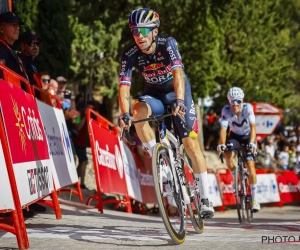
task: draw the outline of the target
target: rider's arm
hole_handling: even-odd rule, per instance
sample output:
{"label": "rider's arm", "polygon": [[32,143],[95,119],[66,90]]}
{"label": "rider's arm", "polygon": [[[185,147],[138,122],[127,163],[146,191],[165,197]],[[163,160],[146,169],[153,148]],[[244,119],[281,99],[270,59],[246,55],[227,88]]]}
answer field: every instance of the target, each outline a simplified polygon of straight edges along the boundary
{"label": "rider's arm", "polygon": [[168,37],[166,45],[166,49],[168,52],[171,64],[171,68],[176,96],[176,99],[179,99],[184,100],[185,92],[185,85],[183,67],[180,53],[179,53],[177,44],[176,40],[172,37]]}
{"label": "rider's arm", "polygon": [[120,84],[118,97],[119,101],[119,105],[121,112],[121,114],[128,113],[129,113],[130,105],[130,86],[128,85],[121,85]]}
{"label": "rider's arm", "polygon": [[118,96],[120,111],[121,109],[121,116],[125,113],[129,113],[130,107],[130,93],[131,83],[132,69],[132,65],[131,61],[126,54],[125,52],[122,57],[121,69],[119,77],[120,83]]}
{"label": "rider's arm", "polygon": [[256,139],[256,124],[254,123],[250,123],[250,143],[255,143]]}
{"label": "rider's arm", "polygon": [[227,128],[221,127],[220,132],[219,143],[217,144],[224,144],[224,146],[226,142]]}
{"label": "rider's arm", "polygon": [[176,99],[179,99],[184,100],[185,90],[185,84],[183,75],[183,71],[182,68],[176,68],[172,70],[173,79],[175,92],[176,94]]}
{"label": "rider's arm", "polygon": [[226,115],[228,111],[229,107],[228,106],[224,106],[226,107],[223,107],[221,114],[220,123],[220,131],[219,144],[224,144],[225,146],[227,134],[227,130],[229,125],[227,118],[227,115]]}
{"label": "rider's arm", "polygon": [[248,142],[252,143],[255,143],[256,139],[256,128],[255,117],[253,107],[252,105],[248,103],[247,106],[247,110],[249,118],[250,128],[250,141]]}

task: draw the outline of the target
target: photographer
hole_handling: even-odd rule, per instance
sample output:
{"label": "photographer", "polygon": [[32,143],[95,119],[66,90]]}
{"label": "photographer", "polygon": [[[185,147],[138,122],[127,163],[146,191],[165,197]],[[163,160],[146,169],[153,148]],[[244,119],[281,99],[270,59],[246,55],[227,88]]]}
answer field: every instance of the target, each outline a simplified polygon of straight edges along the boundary
{"label": "photographer", "polygon": [[74,162],[75,160],[75,148],[72,139],[73,136],[77,136],[78,134],[77,130],[75,128],[74,130],[75,119],[79,117],[80,113],[73,107],[71,107],[76,105],[72,105],[72,92],[68,90],[66,90],[63,92],[63,96],[64,98],[62,102],[62,107],[64,114],[66,122],[66,124],[70,139],[71,143],[71,145],[74,157]]}

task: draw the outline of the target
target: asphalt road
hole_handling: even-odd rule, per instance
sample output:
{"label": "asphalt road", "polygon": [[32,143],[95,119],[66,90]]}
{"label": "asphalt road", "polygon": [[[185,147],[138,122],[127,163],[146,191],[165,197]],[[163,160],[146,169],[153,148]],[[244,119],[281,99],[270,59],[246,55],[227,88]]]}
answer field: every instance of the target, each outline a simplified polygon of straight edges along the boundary
{"label": "asphalt road", "polygon": [[[63,215],[63,219],[57,221],[53,212],[49,207],[45,213],[36,214],[33,218],[25,220],[30,244],[30,249],[34,250],[41,249],[58,250],[62,249],[75,250],[82,250],[89,249],[93,250],[102,249],[200,249],[222,250],[269,249],[300,249],[300,206],[285,206],[284,208],[268,207],[263,207],[260,213],[256,214],[252,225],[240,225],[237,220],[236,210],[227,210],[225,213],[221,212],[216,212],[214,219],[206,222],[204,233],[199,235],[194,232],[191,223],[188,223],[188,235],[185,242],[181,245],[174,245],[170,239],[165,229],[161,219],[158,215],[148,215],[130,214],[123,212],[109,210],[105,210],[103,214],[98,213],[95,209],[73,202],[61,200],[61,206]],[[18,249],[16,239],[14,235],[0,230],[0,249]],[[294,242],[285,242],[289,240]]]}

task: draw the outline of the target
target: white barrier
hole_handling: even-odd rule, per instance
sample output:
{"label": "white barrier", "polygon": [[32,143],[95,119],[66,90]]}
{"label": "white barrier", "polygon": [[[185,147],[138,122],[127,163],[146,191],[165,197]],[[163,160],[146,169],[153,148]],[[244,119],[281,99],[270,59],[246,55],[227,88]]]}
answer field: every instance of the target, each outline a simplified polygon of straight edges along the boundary
{"label": "white barrier", "polygon": [[121,152],[124,166],[126,179],[128,194],[130,197],[140,202],[142,202],[143,201],[139,179],[139,174],[136,166],[135,161],[130,150],[126,144],[119,140],[120,144]]}
{"label": "white barrier", "polygon": [[213,173],[209,173],[207,174],[208,178],[208,187],[209,191],[208,196],[209,200],[212,202],[214,207],[218,207],[223,205],[222,201],[218,184],[216,177],[217,176]]}
{"label": "white barrier", "polygon": [[3,152],[1,140],[0,143],[0,188],[1,192],[0,205],[0,210],[12,209],[13,211],[15,208],[13,198],[11,190],[11,186],[10,183],[6,166],[6,164]]}
{"label": "white barrier", "polygon": [[267,174],[257,174],[257,193],[256,198],[259,203],[265,203],[278,202],[280,201],[280,197],[278,188],[277,184],[276,175],[273,173],[269,173]]}
{"label": "white barrier", "polygon": [[78,182],[78,178],[75,165],[74,158],[71,146],[71,143],[66,125],[64,115],[62,110],[52,107],[38,100],[37,101],[38,107],[43,123],[47,137],[51,165],[55,187],[57,190],[61,188],[72,184]]}

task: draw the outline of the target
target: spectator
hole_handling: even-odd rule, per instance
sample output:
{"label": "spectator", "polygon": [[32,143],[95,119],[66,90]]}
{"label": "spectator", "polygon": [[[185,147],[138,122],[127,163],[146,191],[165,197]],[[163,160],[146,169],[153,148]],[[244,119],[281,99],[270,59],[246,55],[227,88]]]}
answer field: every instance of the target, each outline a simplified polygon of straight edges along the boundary
{"label": "spectator", "polygon": [[51,78],[49,85],[48,92],[52,95],[57,95],[58,88],[58,84],[56,80],[52,79]]}
{"label": "spectator", "polygon": [[89,108],[95,109],[95,107],[94,102],[90,101],[87,104],[86,108],[77,111],[81,112],[80,113],[80,115],[77,120],[76,118],[75,126],[74,126],[79,134],[77,136],[73,136],[73,141],[75,149],[76,155],[77,155],[79,164],[78,163],[77,171],[78,177],[80,177],[81,188],[86,189],[86,186],[84,182],[85,178],[85,174],[86,168],[88,161],[86,150],[86,149],[89,145],[88,133],[86,117],[86,110]]}
{"label": "spectator", "polygon": [[294,142],[290,144],[289,149],[289,168],[291,169],[295,168],[294,167],[297,163],[297,156],[296,149],[296,145]]}
{"label": "spectator", "polygon": [[218,117],[216,113],[212,108],[206,116],[205,123],[207,127],[208,138],[206,143],[205,150],[209,150],[212,142],[217,138],[218,138],[219,128],[219,124]]}
{"label": "spectator", "polygon": [[296,143],[297,142],[297,138],[296,131],[292,130],[293,131],[289,131],[289,135],[287,139],[288,141],[288,142],[292,143]]}
{"label": "spectator", "polygon": [[41,88],[42,88],[37,72],[37,70],[33,63],[34,58],[39,55],[40,38],[34,30],[28,30],[20,35],[20,39],[21,53],[19,56],[21,58],[29,80],[30,85],[35,85]]}
{"label": "spectator", "polygon": [[21,76],[28,80],[27,74],[22,61],[18,56],[16,52],[12,47],[15,41],[18,40],[19,34],[19,26],[24,24],[18,16],[11,12],[7,12],[0,14],[0,64],[4,65]]}
{"label": "spectator", "polygon": [[275,168],[274,164],[276,160],[275,159],[275,148],[273,144],[273,140],[271,138],[267,138],[267,145],[265,147],[266,157],[265,162],[265,166],[268,168]]}
{"label": "spectator", "polygon": [[40,72],[39,75],[40,84],[41,84],[43,90],[48,91],[50,82],[50,78],[51,80],[49,73],[47,72]]}
{"label": "spectator", "polygon": [[63,101],[63,93],[66,89],[67,80],[62,76],[58,76],[56,79],[56,80],[58,83],[58,85],[57,94],[56,94],[59,99],[59,100]]}
{"label": "spectator", "polygon": [[278,156],[278,160],[281,166],[281,168],[283,168],[285,170],[289,169],[289,147],[290,146],[286,145],[283,147],[283,151],[280,152]]}

